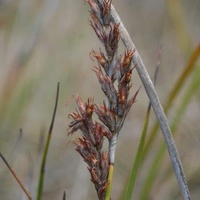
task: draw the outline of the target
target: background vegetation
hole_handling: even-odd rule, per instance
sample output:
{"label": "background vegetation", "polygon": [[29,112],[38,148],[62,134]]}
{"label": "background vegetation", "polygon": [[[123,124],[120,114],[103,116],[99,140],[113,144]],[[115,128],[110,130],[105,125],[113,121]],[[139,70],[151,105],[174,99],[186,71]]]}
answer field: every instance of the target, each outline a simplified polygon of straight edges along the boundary
{"label": "background vegetation", "polygon": [[[73,94],[79,94],[85,99],[89,96],[94,96],[96,102],[101,102],[103,97],[94,73],[90,70],[94,64],[89,58],[89,54],[92,49],[98,49],[100,45],[88,22],[89,16],[87,7],[84,1],[54,0],[33,1],[29,0],[0,0],[0,121],[0,150],[7,158],[22,181],[30,191],[34,200],[36,195],[41,158],[54,106],[57,82],[60,81],[60,94],[56,119],[48,156],[43,199],[61,199],[65,189],[67,199],[96,199],[96,194],[90,181],[86,166],[78,154],[73,150],[73,146],[70,142],[74,137],[66,137],[67,123],[67,114],[73,110],[75,105],[71,98]],[[147,1],[113,0],[114,5],[120,15],[144,61],[152,78],[155,70],[161,45],[162,46],[161,61],[156,87],[162,103],[165,104],[174,85],[187,65],[194,66],[188,75],[181,91],[172,105],[168,113],[168,119],[171,124],[175,123],[175,139],[183,164],[191,193],[192,199],[198,199],[200,192],[200,177],[199,173],[200,163],[199,157],[200,147],[200,90],[199,86],[200,80],[200,64],[198,58],[194,64],[188,63],[193,53],[200,43],[200,2],[196,0],[189,1],[183,0],[153,0]],[[142,88],[122,130],[117,149],[113,190],[113,199],[119,199],[128,177],[136,150],[140,139],[148,103],[148,99],[143,88]],[[164,154],[163,164],[156,169],[156,175],[151,184],[151,189],[147,199],[180,199],[176,181],[172,172],[168,155]],[[0,199],[27,199],[2,161],[0,161]],[[133,199],[138,199],[141,195],[155,155],[159,150],[160,143],[163,139],[159,132],[142,167],[135,186]],[[133,80],[133,93],[142,85],[135,70]],[[152,111],[149,131],[155,122],[155,118]]]}

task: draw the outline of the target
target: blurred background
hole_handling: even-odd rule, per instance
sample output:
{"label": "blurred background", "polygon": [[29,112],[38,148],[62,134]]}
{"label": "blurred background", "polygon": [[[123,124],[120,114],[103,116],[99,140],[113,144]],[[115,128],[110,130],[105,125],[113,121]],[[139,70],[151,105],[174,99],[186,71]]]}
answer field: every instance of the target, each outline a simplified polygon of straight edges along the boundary
{"label": "blurred background", "polygon": [[[0,0],[0,149],[29,191],[34,200],[36,195],[41,158],[52,116],[55,99],[57,82],[60,82],[60,93],[57,113],[47,161],[43,199],[62,199],[63,191],[66,191],[67,199],[71,200],[88,199],[97,199],[94,187],[90,181],[90,177],[86,166],[70,141],[74,140],[78,135],[67,137],[68,114],[76,108],[72,95],[79,94],[84,101],[90,96],[95,97],[95,103],[101,103],[104,97],[94,73],[91,69],[96,63],[90,60],[89,54],[91,50],[98,50],[101,45],[89,24],[89,7],[84,1],[56,0]],[[172,88],[189,61],[200,41],[200,0],[194,0],[151,0],[147,1],[143,0],[112,0],[114,5],[131,36],[144,62],[151,77],[153,77],[159,58],[159,51],[161,50],[160,66],[156,86],[159,95],[163,106]],[[183,100],[192,80],[197,80],[194,91],[190,94],[190,98],[185,106],[177,124],[175,139],[183,164],[191,193],[192,199],[199,199],[200,193],[200,90],[198,86],[200,78],[200,60],[197,59],[194,67],[168,114],[169,123],[173,124],[179,107]],[[118,200],[126,183],[140,138],[148,103],[148,99],[143,87],[141,87],[137,100],[129,114],[121,132],[117,149],[113,190],[113,199]],[[165,154],[162,167],[156,169],[157,173],[154,179],[147,199],[161,200],[181,199],[176,181],[170,165],[169,156]],[[0,160],[0,199],[4,200],[19,199],[26,199],[25,195],[6,167],[2,160]],[[161,133],[159,132],[138,177],[134,193],[133,199],[139,199],[146,178],[154,156],[158,151],[158,147],[163,139]],[[132,95],[142,84],[134,69]],[[152,111],[149,131],[156,120]],[[121,43],[121,54],[125,51],[122,43]]]}

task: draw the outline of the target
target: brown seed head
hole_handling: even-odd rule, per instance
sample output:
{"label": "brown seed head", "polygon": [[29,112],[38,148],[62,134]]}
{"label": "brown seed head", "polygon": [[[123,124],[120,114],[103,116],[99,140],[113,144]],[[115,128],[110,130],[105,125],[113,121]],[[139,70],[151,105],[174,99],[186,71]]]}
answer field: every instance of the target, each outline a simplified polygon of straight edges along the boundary
{"label": "brown seed head", "polygon": [[130,49],[132,50],[127,50],[125,53],[123,62],[122,63],[122,69],[129,67],[131,65],[131,61],[134,53],[135,51],[135,49]]}

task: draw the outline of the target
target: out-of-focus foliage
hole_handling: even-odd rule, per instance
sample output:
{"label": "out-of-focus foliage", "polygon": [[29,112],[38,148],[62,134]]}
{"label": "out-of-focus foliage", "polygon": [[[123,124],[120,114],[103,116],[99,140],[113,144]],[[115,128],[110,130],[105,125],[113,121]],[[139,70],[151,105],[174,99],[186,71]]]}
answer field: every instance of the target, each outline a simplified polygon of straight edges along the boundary
{"label": "out-of-focus foliage", "polygon": [[[4,154],[32,195],[35,200],[42,152],[50,123],[55,99],[56,85],[60,81],[60,95],[57,114],[47,161],[44,191],[44,199],[62,199],[63,191],[66,190],[66,199],[95,199],[96,195],[90,182],[86,167],[69,142],[74,138],[66,137],[67,121],[67,115],[74,107],[71,95],[79,93],[85,99],[89,96],[94,96],[97,103],[102,101],[103,97],[94,73],[90,70],[95,63],[90,60],[89,54],[92,49],[97,49],[101,46],[88,23],[89,16],[87,6],[84,1],[56,0],[0,0],[0,151]],[[116,0],[113,3],[128,30],[140,53],[151,76],[153,76],[157,61],[159,50],[162,44],[161,65],[159,71],[156,89],[164,105],[171,89],[187,63],[192,53],[200,41],[199,35],[200,31],[200,2],[196,0],[189,1],[157,0],[144,1]],[[199,126],[200,114],[200,89],[196,88],[195,93],[181,116],[181,120],[176,130],[175,140],[182,160],[193,199],[198,199],[200,193],[199,182],[200,178],[198,173],[200,164],[199,157],[200,147]],[[118,200],[131,167],[133,157],[138,145],[148,103],[148,99],[142,87],[135,105],[128,117],[127,121],[124,125],[117,149],[117,156],[112,198]],[[177,193],[178,187],[171,169],[167,154],[163,166],[159,170],[148,199],[180,199]],[[25,199],[25,196],[1,160],[0,163],[0,199]],[[133,199],[138,199],[154,155],[157,153],[162,137],[159,133],[150,151],[135,185],[135,191]],[[168,116],[169,122],[173,123],[176,112],[181,104],[185,93],[189,87],[187,87],[193,78],[198,79],[195,75],[199,70],[194,70],[177,99],[171,107]],[[142,85],[135,71],[133,71],[133,93]],[[150,123],[150,129],[155,119],[153,114]],[[196,63],[196,69],[200,67],[199,59]],[[21,127],[23,131],[22,136],[18,134]]]}

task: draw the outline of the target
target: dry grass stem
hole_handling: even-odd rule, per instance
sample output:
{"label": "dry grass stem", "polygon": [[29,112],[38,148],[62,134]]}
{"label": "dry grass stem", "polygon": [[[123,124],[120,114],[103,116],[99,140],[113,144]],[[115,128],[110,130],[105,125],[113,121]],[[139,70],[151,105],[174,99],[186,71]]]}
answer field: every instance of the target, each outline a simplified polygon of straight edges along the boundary
{"label": "dry grass stem", "polygon": [[6,159],[0,151],[0,156],[10,171],[20,186],[26,195],[29,200],[33,200],[32,199],[29,193],[23,184],[14,171]]}
{"label": "dry grass stem", "polygon": [[[190,195],[183,169],[179,155],[170,129],[168,123],[158,96],[155,89],[153,84],[149,76],[145,66],[137,50],[136,51],[133,56],[133,63],[137,66],[136,68],[142,82],[144,86],[148,96],[150,100],[156,116],[160,125],[165,141],[168,151],[172,164],[178,183],[184,200],[188,200],[190,199]],[[122,22],[114,7],[111,4],[111,12],[112,20],[114,24],[119,24],[119,28],[121,36],[121,38],[124,44],[127,49],[136,49],[135,45],[134,44]]]}

